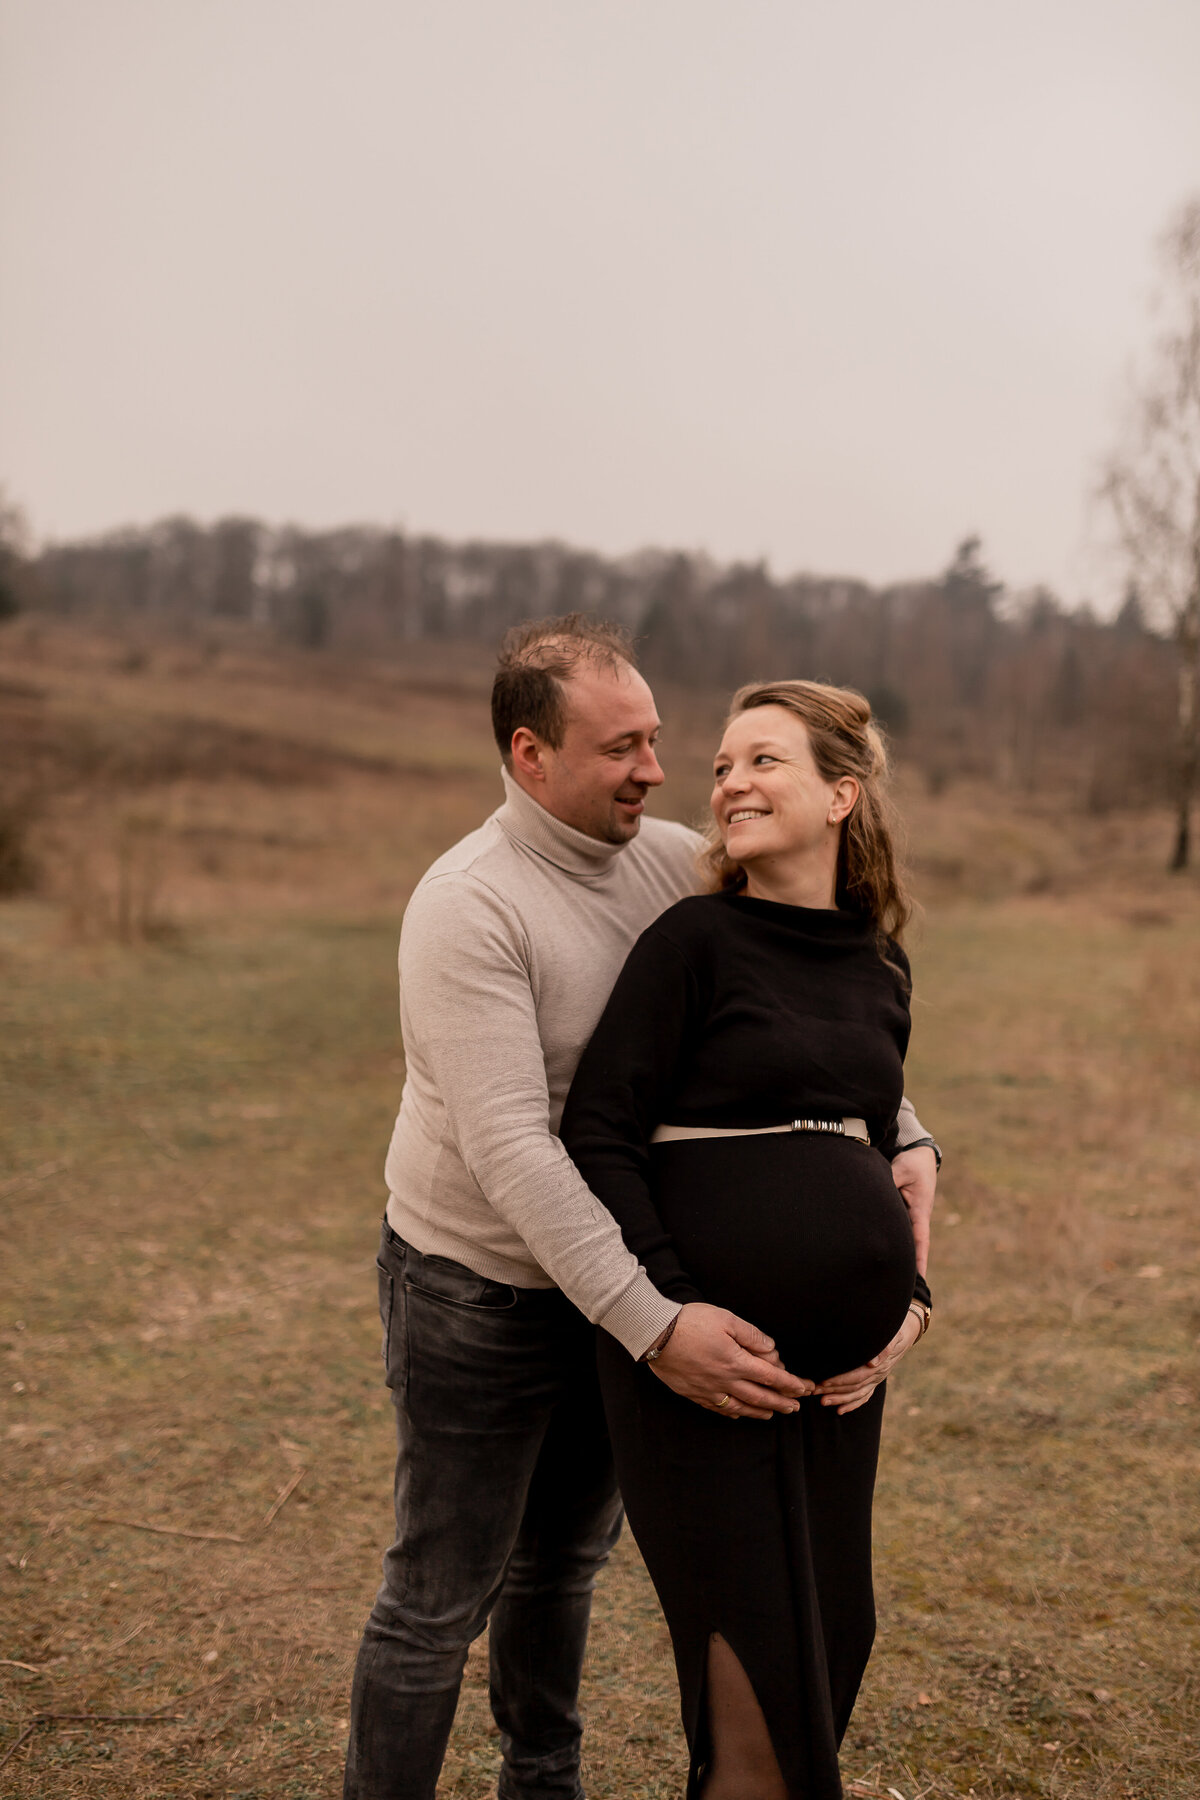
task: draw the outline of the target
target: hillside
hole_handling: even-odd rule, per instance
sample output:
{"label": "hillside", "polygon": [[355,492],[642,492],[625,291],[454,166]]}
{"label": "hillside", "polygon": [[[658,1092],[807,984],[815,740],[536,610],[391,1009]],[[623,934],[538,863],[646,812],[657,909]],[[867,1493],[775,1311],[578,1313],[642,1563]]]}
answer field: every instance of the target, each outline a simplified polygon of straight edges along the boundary
{"label": "hillside", "polygon": [[[0,735],[11,890],[0,902],[0,1230],[4,1233],[5,1645],[1,1797],[51,1792],[65,1800],[317,1799],[337,1791],[351,1664],[388,1529],[392,1438],[379,1368],[373,1261],[384,1150],[404,1071],[395,1007],[395,940],[405,897],[421,868],[496,802],[484,653],[432,644],[371,661],[230,643],[201,648],[24,619],[0,638]],[[1194,1201],[1200,1157],[1200,884],[1161,873],[1171,830],[1165,806],[1096,814],[1067,799],[904,762],[898,780],[925,917],[914,944],[916,999],[908,1088],[946,1147],[933,1262],[936,1326],[891,1385],[877,1505],[878,1645],[844,1751],[851,1794],[908,1800],[1190,1800],[1197,1790],[1195,1514],[1200,1248]],[[682,1772],[668,1647],[653,1593],[628,1537],[601,1585],[585,1687],[589,1791],[599,1800],[669,1800]],[[690,816],[702,807],[720,697],[660,684],[670,780],[661,809]],[[442,1793],[472,1800],[495,1788],[484,1643],[475,1646]]]}

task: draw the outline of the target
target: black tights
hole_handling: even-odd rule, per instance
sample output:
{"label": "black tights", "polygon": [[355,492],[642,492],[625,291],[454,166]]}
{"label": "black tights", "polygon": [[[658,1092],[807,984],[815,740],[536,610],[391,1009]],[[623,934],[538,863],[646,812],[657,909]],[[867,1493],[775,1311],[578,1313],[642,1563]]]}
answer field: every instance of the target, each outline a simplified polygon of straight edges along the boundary
{"label": "black tights", "polygon": [[707,1665],[707,1692],[710,1762],[702,1787],[703,1800],[796,1800],[784,1781],[761,1707],[742,1664],[726,1640],[715,1632],[709,1639]]}

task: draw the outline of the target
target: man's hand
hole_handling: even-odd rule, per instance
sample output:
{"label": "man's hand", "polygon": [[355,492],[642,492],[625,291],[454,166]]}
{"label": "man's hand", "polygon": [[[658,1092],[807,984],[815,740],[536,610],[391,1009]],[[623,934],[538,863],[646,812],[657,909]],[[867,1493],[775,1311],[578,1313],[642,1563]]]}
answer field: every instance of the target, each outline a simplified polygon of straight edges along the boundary
{"label": "man's hand", "polygon": [[792,1376],[783,1368],[772,1338],[726,1309],[699,1302],[684,1305],[665,1348],[650,1367],[674,1392],[726,1417],[766,1419],[776,1412],[796,1412],[799,1399],[815,1392],[814,1382]]}
{"label": "man's hand", "polygon": [[910,1310],[895,1337],[878,1355],[860,1367],[822,1382],[816,1389],[822,1407],[836,1407],[839,1416],[857,1409],[869,1399],[877,1386],[884,1380],[921,1335],[921,1320]]}
{"label": "man's hand", "polygon": [[923,1145],[899,1152],[891,1161],[893,1179],[908,1210],[914,1239],[917,1267],[922,1277],[927,1274],[930,1247],[931,1223],[938,1171],[935,1153],[929,1145]]}

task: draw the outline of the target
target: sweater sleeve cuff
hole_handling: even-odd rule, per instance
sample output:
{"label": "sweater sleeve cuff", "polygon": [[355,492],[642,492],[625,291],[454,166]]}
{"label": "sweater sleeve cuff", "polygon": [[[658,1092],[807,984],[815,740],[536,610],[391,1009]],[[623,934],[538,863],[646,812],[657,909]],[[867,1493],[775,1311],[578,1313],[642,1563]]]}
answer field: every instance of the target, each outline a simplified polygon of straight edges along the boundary
{"label": "sweater sleeve cuff", "polygon": [[617,1339],[635,1360],[639,1359],[664,1331],[681,1309],[680,1303],[664,1298],[644,1271],[639,1269],[638,1274],[610,1308],[597,1322],[605,1330]]}

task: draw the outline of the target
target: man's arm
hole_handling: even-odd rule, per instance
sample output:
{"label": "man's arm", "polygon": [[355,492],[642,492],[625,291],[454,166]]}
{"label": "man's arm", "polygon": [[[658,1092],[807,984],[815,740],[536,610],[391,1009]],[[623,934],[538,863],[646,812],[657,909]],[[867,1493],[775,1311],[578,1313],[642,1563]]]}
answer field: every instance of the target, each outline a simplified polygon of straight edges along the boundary
{"label": "man's arm", "polygon": [[902,1098],[898,1111],[896,1124],[898,1151],[906,1151],[920,1145],[934,1147],[937,1161],[940,1168],[940,1153],[932,1135],[928,1133],[920,1121],[910,1100],[906,1095]]}
{"label": "man's arm", "polygon": [[448,1130],[467,1169],[495,1211],[517,1232],[543,1270],[593,1322],[602,1323],[637,1357],[661,1334],[679,1307],[659,1294],[624,1243],[615,1221],[594,1197],[549,1126],[549,1101],[544,1058],[531,986],[529,950],[519,919],[500,896],[470,874],[458,873],[418,888],[405,917],[400,959],[403,1012],[410,1043],[446,1109]]}
{"label": "man's arm", "polygon": [[933,1137],[925,1130],[906,1096],[901,1103],[897,1119],[899,1147],[891,1162],[893,1178],[909,1212],[914,1238],[918,1271],[923,1278],[927,1273],[931,1239],[931,1225],[941,1153]]}

